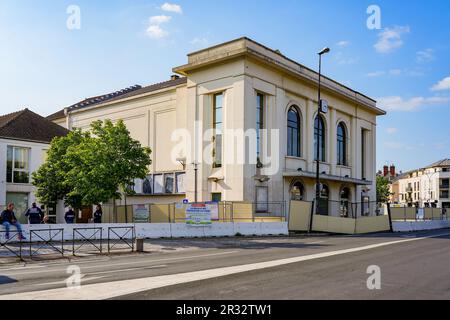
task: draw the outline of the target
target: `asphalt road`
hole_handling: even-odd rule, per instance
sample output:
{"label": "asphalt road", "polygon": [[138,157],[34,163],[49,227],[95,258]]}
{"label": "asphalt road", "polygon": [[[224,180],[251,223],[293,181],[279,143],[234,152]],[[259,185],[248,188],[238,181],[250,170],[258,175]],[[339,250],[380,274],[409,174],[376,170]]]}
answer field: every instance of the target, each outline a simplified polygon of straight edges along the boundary
{"label": "asphalt road", "polygon": [[[401,235],[384,234],[365,236],[335,236],[247,239],[223,239],[152,241],[154,248],[151,253],[104,257],[88,258],[27,265],[13,265],[0,268],[0,299],[211,299],[429,299],[450,299],[450,230]],[[77,265],[81,271],[81,290],[70,290],[66,289],[67,267]],[[367,267],[377,265],[381,272],[381,290],[369,290],[366,283],[369,276]]]}

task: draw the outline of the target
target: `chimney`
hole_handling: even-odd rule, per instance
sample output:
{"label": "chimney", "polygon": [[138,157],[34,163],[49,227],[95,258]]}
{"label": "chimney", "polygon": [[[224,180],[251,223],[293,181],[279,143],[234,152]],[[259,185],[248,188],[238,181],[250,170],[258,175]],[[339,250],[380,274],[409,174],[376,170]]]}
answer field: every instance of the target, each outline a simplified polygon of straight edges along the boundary
{"label": "chimney", "polygon": [[395,177],[396,175],[396,169],[395,165],[391,165],[390,168],[390,173],[391,177]]}
{"label": "chimney", "polygon": [[180,77],[177,75],[171,75],[171,79],[172,81],[175,80],[179,79]]}
{"label": "chimney", "polygon": [[389,172],[389,168],[386,164],[383,168],[383,176],[386,177],[388,176]]}

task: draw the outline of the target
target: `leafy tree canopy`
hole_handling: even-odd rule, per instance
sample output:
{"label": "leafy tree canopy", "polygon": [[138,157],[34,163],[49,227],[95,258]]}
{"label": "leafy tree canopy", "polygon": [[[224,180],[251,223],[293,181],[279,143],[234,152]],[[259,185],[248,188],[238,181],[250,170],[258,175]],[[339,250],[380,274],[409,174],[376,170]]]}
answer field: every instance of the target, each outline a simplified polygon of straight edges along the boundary
{"label": "leafy tree canopy", "polygon": [[389,181],[386,177],[381,176],[377,176],[376,181],[377,201],[381,203],[387,203],[391,194],[390,190]]}
{"label": "leafy tree canopy", "polygon": [[100,121],[92,122],[90,131],[84,132],[77,129],[71,132],[65,137],[56,138],[52,141],[46,162],[33,174],[33,183],[37,189],[37,197],[43,204],[50,204],[57,200],[64,200],[66,204],[78,208],[120,198],[120,190],[127,190],[128,186],[133,184],[134,179],[144,179],[148,172],[148,167],[151,163],[150,155],[151,150],[132,138],[123,121],[114,124],[109,119],[104,122]]}

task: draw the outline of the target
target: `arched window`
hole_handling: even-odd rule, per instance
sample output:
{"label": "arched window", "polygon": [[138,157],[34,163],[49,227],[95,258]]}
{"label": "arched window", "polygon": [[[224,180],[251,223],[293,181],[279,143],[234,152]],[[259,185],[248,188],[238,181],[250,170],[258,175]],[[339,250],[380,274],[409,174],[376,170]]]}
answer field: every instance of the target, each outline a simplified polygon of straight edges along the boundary
{"label": "arched window", "polygon": [[301,150],[300,117],[298,110],[294,105],[288,110],[287,121],[287,155],[293,157],[301,157]]}
{"label": "arched window", "polygon": [[340,197],[340,203],[341,217],[349,217],[350,209],[350,189],[346,187],[345,187],[341,190]]}
{"label": "arched window", "polygon": [[320,197],[317,204],[318,206],[318,213],[321,215],[325,215],[325,216],[329,215],[329,189],[327,185],[322,185],[321,191],[320,193]]}
{"label": "arched window", "polygon": [[304,199],[304,187],[302,183],[298,181],[294,183],[291,188],[291,200],[298,201],[303,201]]}
{"label": "arched window", "polygon": [[337,129],[337,163],[338,165],[347,166],[347,136],[345,124],[341,122],[338,126]]}
{"label": "arched window", "polygon": [[[324,162],[326,161],[325,148],[325,124],[323,118],[320,116],[316,116],[315,123],[314,145],[315,159]],[[319,154],[317,154],[317,138],[319,142]]]}

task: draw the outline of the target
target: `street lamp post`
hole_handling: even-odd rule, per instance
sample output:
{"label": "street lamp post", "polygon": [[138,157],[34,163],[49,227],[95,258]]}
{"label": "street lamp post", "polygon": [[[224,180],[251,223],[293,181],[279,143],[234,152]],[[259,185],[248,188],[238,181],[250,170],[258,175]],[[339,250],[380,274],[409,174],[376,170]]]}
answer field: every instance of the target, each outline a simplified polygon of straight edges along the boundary
{"label": "street lamp post", "polygon": [[[319,128],[317,128],[316,133],[316,215],[319,211],[318,201],[320,197],[320,190],[321,192],[320,183],[320,159],[319,154],[320,156]],[[318,92],[318,110],[317,119],[319,120],[320,115],[322,112],[321,89],[321,75],[322,55],[330,52],[330,48],[326,47],[318,53],[319,57],[319,69]],[[314,118],[314,129],[316,123]]]}

